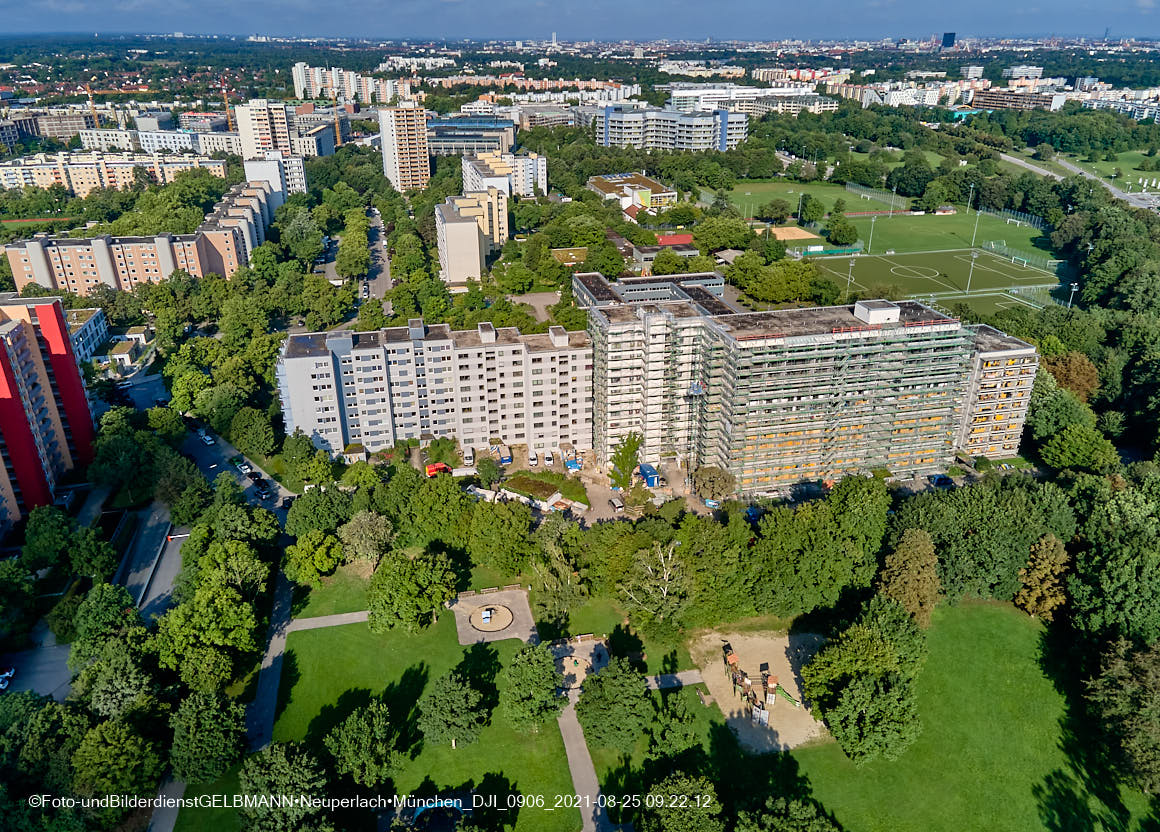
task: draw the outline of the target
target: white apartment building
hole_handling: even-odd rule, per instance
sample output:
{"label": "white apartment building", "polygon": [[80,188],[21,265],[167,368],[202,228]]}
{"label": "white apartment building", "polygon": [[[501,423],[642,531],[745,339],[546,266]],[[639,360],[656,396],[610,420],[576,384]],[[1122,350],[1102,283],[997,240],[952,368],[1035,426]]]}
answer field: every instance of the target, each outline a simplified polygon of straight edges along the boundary
{"label": "white apartment building", "polygon": [[236,106],[235,111],[243,158],[263,158],[266,151],[279,150],[287,154],[311,157],[333,155],[335,147],[334,129],[328,125],[306,126],[300,128],[296,125],[293,107],[281,102],[264,99],[252,99],[245,105]]}
{"label": "white apartment building", "polygon": [[747,138],[748,118],[745,114],[724,111],[685,113],[667,109],[647,107],[629,109],[621,106],[608,106],[596,111],[594,120],[596,141],[603,146],[695,151],[716,150],[723,151],[734,148]]}
{"label": "white apartment building", "polygon": [[541,194],[547,194],[547,158],[534,153],[517,155],[492,151],[474,156],[463,156],[462,163],[463,192],[484,191],[491,187],[502,190],[509,196],[534,196],[537,188]]}
{"label": "white apartment building", "polygon": [[718,84],[706,83],[673,83],[661,87],[669,91],[668,109],[686,113],[711,111],[721,109],[735,109],[735,105],[744,102],[751,102],[760,98],[783,95],[798,95],[813,91],[813,84],[783,80],[777,86],[765,88],[727,83]]}
{"label": "white apartment building", "polygon": [[356,445],[371,453],[388,448],[404,439],[457,438],[462,446],[483,449],[496,442],[525,445],[532,451],[592,448],[592,351],[588,334],[553,326],[547,334],[521,335],[516,328],[497,328],[481,322],[475,330],[453,331],[445,324],[425,326],[422,319],[411,319],[406,326],[367,332],[340,331],[291,335],[285,340],[277,367],[277,380],[287,432],[302,430],[317,447],[337,455]]}
{"label": "white apartment building", "polygon": [[195,132],[198,152],[205,154],[223,153],[231,155],[243,156],[243,148],[239,132]]}
{"label": "white apartment building", "polygon": [[270,185],[274,211],[283,204],[291,193],[307,193],[307,184],[304,161],[301,156],[290,156],[278,151],[268,151],[263,158],[244,161],[244,170],[247,181],[265,181]]}
{"label": "white apartment building", "polygon": [[479,280],[486,268],[486,256],[502,247],[508,238],[507,194],[502,190],[492,187],[485,190],[447,198],[445,202],[436,206],[435,216],[437,241],[440,260],[440,278],[454,290],[463,290],[468,280]]}
{"label": "white apartment building", "polygon": [[192,153],[198,151],[198,134],[179,131],[167,130],[158,130],[156,131],[138,131],[137,136],[140,147],[143,152],[150,153],[166,152],[171,153]]}
{"label": "white apartment building", "polygon": [[382,108],[378,111],[384,174],[397,191],[425,188],[430,177],[430,158],[427,137],[426,111],[414,101],[401,102],[398,107]]}
{"label": "white apartment building", "polygon": [[330,68],[312,67],[303,62],[298,62],[291,68],[296,99],[328,98],[333,99],[343,99],[348,102],[373,103],[388,103],[397,98],[408,98],[412,93],[411,84],[409,80],[380,79],[336,67]]}
{"label": "white apartment building", "polygon": [[82,152],[57,154],[35,154],[0,163],[0,188],[49,187],[59,184],[82,199],[96,188],[126,189],[138,183],[138,170],[143,170],[151,181],[167,185],[182,171],[202,167],[224,179],[226,175],[226,161],[191,155],[174,156],[151,154]]}

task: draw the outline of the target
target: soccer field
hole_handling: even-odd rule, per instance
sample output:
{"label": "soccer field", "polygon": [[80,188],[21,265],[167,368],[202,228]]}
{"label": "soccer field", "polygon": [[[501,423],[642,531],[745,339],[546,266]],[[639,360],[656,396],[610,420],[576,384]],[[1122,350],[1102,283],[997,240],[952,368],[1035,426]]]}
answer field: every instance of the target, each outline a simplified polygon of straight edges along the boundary
{"label": "soccer field", "polygon": [[971,271],[972,250],[962,249],[935,252],[810,258],[824,276],[841,286],[864,292],[878,287],[897,286],[910,298],[940,302],[967,301],[981,313],[1018,305],[1039,307],[1050,301],[1050,291],[1060,283],[1055,275],[988,252],[978,252]]}

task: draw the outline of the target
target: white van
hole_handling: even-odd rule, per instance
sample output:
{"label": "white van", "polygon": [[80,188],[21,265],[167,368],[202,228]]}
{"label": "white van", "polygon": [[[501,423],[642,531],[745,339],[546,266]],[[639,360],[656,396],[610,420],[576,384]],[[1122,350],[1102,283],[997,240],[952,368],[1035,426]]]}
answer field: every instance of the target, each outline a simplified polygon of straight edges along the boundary
{"label": "white van", "polygon": [[475,458],[474,449],[471,447],[467,447],[463,449],[463,461],[465,466],[474,466],[475,462]]}
{"label": "white van", "polygon": [[624,503],[618,496],[613,496],[608,501],[610,506],[614,512],[618,513],[624,511]]}

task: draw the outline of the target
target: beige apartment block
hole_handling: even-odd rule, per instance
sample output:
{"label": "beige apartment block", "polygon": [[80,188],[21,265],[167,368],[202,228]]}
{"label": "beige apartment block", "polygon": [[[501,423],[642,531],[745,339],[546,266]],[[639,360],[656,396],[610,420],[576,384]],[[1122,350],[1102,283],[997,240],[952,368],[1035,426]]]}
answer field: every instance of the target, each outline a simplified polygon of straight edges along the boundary
{"label": "beige apartment block", "polygon": [[379,108],[380,134],[384,173],[395,189],[401,193],[408,190],[425,188],[430,177],[430,158],[427,137],[426,110],[413,101],[403,101],[398,107]]}

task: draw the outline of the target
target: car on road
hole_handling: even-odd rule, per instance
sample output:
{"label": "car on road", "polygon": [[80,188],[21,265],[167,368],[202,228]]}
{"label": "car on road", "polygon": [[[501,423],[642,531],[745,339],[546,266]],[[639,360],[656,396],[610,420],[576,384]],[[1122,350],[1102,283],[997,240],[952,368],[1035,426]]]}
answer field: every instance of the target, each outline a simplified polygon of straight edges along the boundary
{"label": "car on road", "polygon": [[204,444],[208,446],[212,446],[216,444],[216,440],[211,436],[203,429],[198,431],[198,435],[201,440]]}
{"label": "car on road", "polygon": [[362,294],[364,298],[370,298],[370,286],[368,282],[363,284]]}
{"label": "car on road", "polygon": [[293,505],[294,499],[292,496],[287,496],[282,499],[279,504],[279,509],[287,510]]}
{"label": "car on road", "polygon": [[10,666],[7,669],[0,673],[0,691],[6,690],[8,687],[15,673],[15,668]]}
{"label": "car on road", "polygon": [[235,466],[241,474],[250,474],[253,470],[251,466],[243,459],[239,457],[233,461]]}
{"label": "car on road", "polygon": [[247,476],[252,482],[257,484],[265,481],[262,475],[254,471],[250,470],[251,471],[246,472]]}
{"label": "car on road", "polygon": [[270,498],[273,492],[269,484],[266,480],[261,480],[255,483],[255,490],[260,499],[265,500]]}

